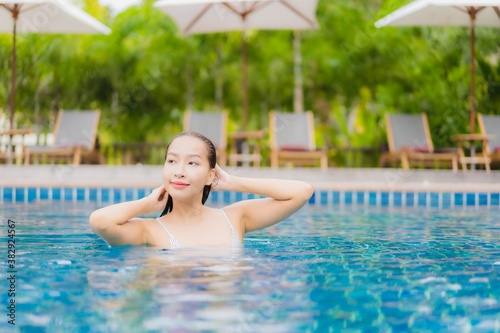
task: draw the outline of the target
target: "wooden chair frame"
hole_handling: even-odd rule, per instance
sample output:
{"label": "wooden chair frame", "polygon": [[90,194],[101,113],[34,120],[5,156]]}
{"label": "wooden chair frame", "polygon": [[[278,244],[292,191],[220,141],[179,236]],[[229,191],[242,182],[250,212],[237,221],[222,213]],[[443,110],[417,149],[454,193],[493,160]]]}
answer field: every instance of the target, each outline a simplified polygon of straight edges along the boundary
{"label": "wooden chair frame", "polygon": [[[26,146],[24,150],[24,161],[25,165],[29,165],[32,156],[39,158],[40,156],[44,155],[52,159],[63,158],[71,158],[73,166],[76,166],[80,164],[83,155],[90,154],[94,150],[98,126],[100,119],[100,110],[92,110],[98,114],[95,119],[94,126],[89,134],[90,138],[90,147],[86,148],[81,145],[74,145],[65,147],[47,146],[46,148],[39,151],[33,150],[30,146]],[[64,112],[75,112],[71,111],[59,110],[57,115],[53,134],[56,141],[57,139],[61,124],[61,119]]]}
{"label": "wooden chair frame", "polygon": [[[483,149],[483,157],[486,157],[490,159],[490,162],[500,162],[500,151],[491,151],[490,146],[490,145],[485,143]],[[482,114],[479,113],[477,117],[478,117],[478,123],[480,130],[481,134],[485,136],[493,136],[496,140],[500,135],[500,127],[496,133],[488,133],[486,129],[485,122]],[[500,115],[496,115],[495,117],[499,117],[500,120]]]}
{"label": "wooden chair frame", "polygon": [[386,112],[385,117],[389,150],[389,153],[381,157],[381,161],[394,160],[399,160],[404,170],[409,170],[410,168],[411,162],[416,161],[420,162],[435,161],[441,161],[443,160],[452,162],[452,168],[454,172],[458,172],[458,152],[450,152],[438,153],[434,152],[434,148],[428,123],[427,115],[424,113],[421,114],[421,119],[424,128],[426,140],[426,147],[429,152],[421,152],[409,150],[397,150],[393,130],[393,124],[391,123],[390,114]]}
{"label": "wooden chair frame", "polygon": [[[31,129],[10,129],[12,130],[8,130],[0,131],[0,137],[9,136],[10,141],[12,137],[17,136],[21,136],[21,144],[23,155],[26,146],[25,145],[25,136],[33,133]],[[8,161],[8,146],[6,151],[0,151],[0,160],[4,160]],[[11,158],[15,163],[16,157],[13,150],[12,153]],[[21,156],[21,161],[23,157],[24,156]]]}
{"label": "wooden chair frame", "polygon": [[306,111],[308,134],[308,141],[307,145],[310,149],[302,151],[283,150],[278,146],[276,133],[277,131],[276,116],[276,112],[272,111],[269,115],[269,127],[270,145],[271,153],[270,151],[271,167],[274,168],[278,168],[281,161],[287,161],[299,164],[310,164],[315,162],[315,160],[319,160],[320,168],[324,170],[328,168],[328,150],[324,148],[316,149],[315,138],[315,134],[314,117],[312,111]]}

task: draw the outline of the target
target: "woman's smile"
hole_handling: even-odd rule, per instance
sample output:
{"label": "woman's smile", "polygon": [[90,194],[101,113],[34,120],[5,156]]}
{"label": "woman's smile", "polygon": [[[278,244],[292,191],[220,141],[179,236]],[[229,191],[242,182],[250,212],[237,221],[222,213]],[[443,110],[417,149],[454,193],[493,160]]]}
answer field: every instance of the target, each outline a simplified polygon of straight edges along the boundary
{"label": "woman's smile", "polygon": [[183,182],[176,181],[172,181],[171,184],[175,189],[183,189],[188,187],[190,185]]}

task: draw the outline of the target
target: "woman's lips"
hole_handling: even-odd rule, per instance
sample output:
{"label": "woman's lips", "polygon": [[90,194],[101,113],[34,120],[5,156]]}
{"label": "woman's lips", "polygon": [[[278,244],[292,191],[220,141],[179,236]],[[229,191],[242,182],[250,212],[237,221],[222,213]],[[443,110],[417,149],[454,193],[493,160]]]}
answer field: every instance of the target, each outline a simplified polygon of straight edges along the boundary
{"label": "woman's lips", "polygon": [[171,182],[172,186],[175,188],[182,189],[180,188],[185,188],[190,185],[185,183],[179,182]]}

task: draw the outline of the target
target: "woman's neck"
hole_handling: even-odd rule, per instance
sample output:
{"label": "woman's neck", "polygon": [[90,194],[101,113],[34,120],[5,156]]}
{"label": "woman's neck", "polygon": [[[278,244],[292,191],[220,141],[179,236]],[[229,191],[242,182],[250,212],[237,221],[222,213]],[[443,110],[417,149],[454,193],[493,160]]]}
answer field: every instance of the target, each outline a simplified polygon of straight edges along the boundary
{"label": "woman's neck", "polygon": [[169,214],[176,216],[176,220],[177,219],[188,222],[193,221],[200,221],[205,207],[201,203],[201,199],[195,203],[192,201],[188,202],[180,201],[174,201],[172,210]]}

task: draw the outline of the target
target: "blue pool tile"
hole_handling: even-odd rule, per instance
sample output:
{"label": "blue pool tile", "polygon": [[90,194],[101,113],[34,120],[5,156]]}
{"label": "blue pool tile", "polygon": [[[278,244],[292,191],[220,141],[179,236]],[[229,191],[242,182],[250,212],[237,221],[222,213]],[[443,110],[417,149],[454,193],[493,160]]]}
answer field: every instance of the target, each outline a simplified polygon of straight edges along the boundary
{"label": "blue pool tile", "polygon": [[418,200],[417,205],[420,206],[427,206],[427,193],[423,192],[418,192],[417,195]]}
{"label": "blue pool tile", "polygon": [[332,194],[332,203],[335,204],[340,204],[340,192],[338,191],[333,191]]}
{"label": "blue pool tile", "polygon": [[449,208],[451,207],[452,199],[451,193],[445,192],[446,193],[442,193],[442,207],[445,208]]}
{"label": "blue pool tile", "polygon": [[478,196],[478,204],[481,206],[486,206],[488,203],[488,197],[487,193],[479,193]]}
{"label": "blue pool tile", "polygon": [[25,198],[25,189],[23,188],[16,188],[15,191],[15,196],[14,201],[17,202],[24,202]]}
{"label": "blue pool tile", "polygon": [[104,202],[110,202],[110,190],[107,188],[102,188],[101,191],[101,201]]}
{"label": "blue pool tile", "polygon": [[476,197],[475,193],[466,193],[466,205],[469,206],[475,206],[476,204]]}
{"label": "blue pool tile", "polygon": [[41,189],[40,187],[40,200],[49,200],[50,198],[50,192],[49,188],[42,187]]}
{"label": "blue pool tile", "polygon": [[411,192],[410,193],[406,193],[406,206],[414,206],[415,204],[415,194]]}
{"label": "blue pool tile", "polygon": [[63,197],[65,201],[72,201],[73,199],[73,189],[71,188],[63,188]]}
{"label": "blue pool tile", "polygon": [[230,195],[231,193],[227,191],[224,191],[222,195],[223,195],[223,202],[226,203],[230,203],[231,201],[231,197]]}
{"label": "blue pool tile", "polygon": [[218,201],[220,192],[211,192],[210,196],[211,200],[212,203],[216,203]]}
{"label": "blue pool tile", "polygon": [[328,192],[326,191],[320,191],[319,193],[320,201],[319,201],[321,205],[325,205],[328,204]]}
{"label": "blue pool tile", "polygon": [[6,201],[12,202],[13,200],[13,192],[14,192],[13,188],[7,187],[5,188],[3,188],[3,200]]}
{"label": "blue pool tile", "polygon": [[314,204],[315,202],[316,196],[316,192],[314,191],[310,199],[309,200],[309,204]]}
{"label": "blue pool tile", "polygon": [[77,188],[76,191],[76,200],[79,201],[84,201],[85,199],[85,189],[83,188]]}
{"label": "blue pool tile", "polygon": [[348,191],[344,193],[344,200],[345,204],[350,205],[353,203],[353,193],[349,191]]}
{"label": "blue pool tile", "polygon": [[124,201],[131,201],[138,198],[135,198],[135,190],[131,188],[127,188],[123,191],[125,192],[125,196]]}
{"label": "blue pool tile", "polygon": [[113,196],[113,202],[120,202],[124,201],[122,197],[122,193],[121,189],[114,189],[112,194]]}
{"label": "blue pool tile", "polygon": [[146,189],[138,189],[137,191],[138,199],[144,198],[146,196],[151,192]]}
{"label": "blue pool tile", "polygon": [[431,192],[430,195],[430,206],[435,208],[439,207],[439,193],[433,192]]}
{"label": "blue pool tile", "polygon": [[28,196],[27,200],[31,202],[31,201],[35,201],[37,198],[37,189],[35,188],[28,188]]}
{"label": "blue pool tile", "polygon": [[500,206],[500,193],[492,193],[490,197],[490,205],[495,206]]}
{"label": "blue pool tile", "polygon": [[97,193],[98,189],[96,188],[90,188],[89,191],[89,200],[92,201],[97,201]]}
{"label": "blue pool tile", "polygon": [[[408,206],[424,206],[446,208],[466,206],[500,206],[500,193],[476,193],[472,192],[458,193],[444,192],[440,193],[434,192],[429,193],[423,192],[385,192],[345,191],[347,192],[316,190],[308,202],[312,204],[319,204],[323,205],[334,204],[363,204],[389,206],[389,205],[400,206],[404,204]],[[107,202],[118,202],[129,201],[142,198],[148,195],[152,189],[125,188],[70,188],[66,187],[62,188],[35,187],[23,188],[1,187],[0,192],[0,201],[7,202],[29,202],[37,200],[45,200],[86,201],[84,200]],[[259,198],[260,196],[248,193],[221,191],[223,192],[212,192],[210,196],[211,203],[229,203],[249,199]]]}
{"label": "blue pool tile", "polygon": [[370,205],[377,205],[377,193],[375,192],[369,192],[368,196],[368,200]]}
{"label": "blue pool tile", "polygon": [[393,205],[396,206],[402,206],[402,193],[400,192],[394,192],[393,195]]}
{"label": "blue pool tile", "polygon": [[356,195],[356,203],[359,204],[364,204],[364,196],[365,192],[357,192]]}
{"label": "blue pool tile", "polygon": [[61,191],[62,193],[61,188],[52,188],[52,198],[50,199],[55,200],[61,200],[61,195],[62,197]]}
{"label": "blue pool tile", "polygon": [[389,201],[389,192],[381,192],[381,205],[384,206],[389,206],[390,202]]}

